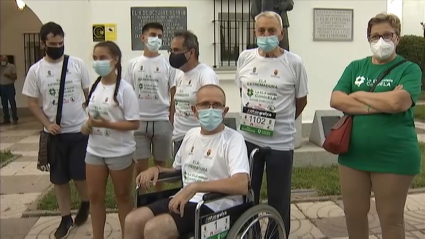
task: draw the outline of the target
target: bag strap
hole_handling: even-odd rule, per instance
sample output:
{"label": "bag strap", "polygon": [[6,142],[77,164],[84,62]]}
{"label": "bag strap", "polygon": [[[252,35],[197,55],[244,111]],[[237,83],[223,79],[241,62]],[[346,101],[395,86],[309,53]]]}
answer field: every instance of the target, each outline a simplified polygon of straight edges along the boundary
{"label": "bag strap", "polygon": [[395,68],[404,63],[408,61],[406,60],[402,60],[400,61],[387,69],[382,73],[381,74],[378,78],[376,82],[374,83],[369,91],[369,92],[373,92],[377,86],[383,79],[386,76]]}
{"label": "bag strap", "polygon": [[67,73],[67,69],[69,57],[68,55],[64,55],[64,57],[61,74],[59,91],[58,100],[58,104],[56,118],[56,124],[59,125],[60,125],[62,116],[62,111],[64,98],[65,82],[66,77]]}

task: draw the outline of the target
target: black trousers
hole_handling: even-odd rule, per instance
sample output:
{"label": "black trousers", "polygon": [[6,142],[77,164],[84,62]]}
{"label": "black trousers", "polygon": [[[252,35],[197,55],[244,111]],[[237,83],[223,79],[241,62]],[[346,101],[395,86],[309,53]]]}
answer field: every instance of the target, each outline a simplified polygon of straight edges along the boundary
{"label": "black trousers", "polygon": [[[252,188],[254,192],[255,203],[259,203],[260,193],[264,170],[264,166],[266,166],[267,180],[267,186],[268,204],[277,210],[281,216],[284,222],[287,237],[289,236],[290,228],[291,191],[291,181],[293,162],[293,150],[285,151],[272,150],[270,154],[266,155],[258,155],[254,158],[252,176]],[[259,146],[246,141],[246,145],[248,150],[248,155],[256,148],[260,147]]]}

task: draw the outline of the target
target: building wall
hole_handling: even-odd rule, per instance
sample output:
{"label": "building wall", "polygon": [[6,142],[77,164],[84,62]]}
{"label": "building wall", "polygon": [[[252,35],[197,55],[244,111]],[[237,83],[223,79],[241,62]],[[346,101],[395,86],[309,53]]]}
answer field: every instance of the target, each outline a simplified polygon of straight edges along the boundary
{"label": "building wall", "polygon": [[405,35],[416,35],[423,36],[423,31],[421,25],[420,27],[420,22],[425,22],[425,0],[405,0],[403,1],[402,22],[402,34]]}
{"label": "building wall", "polygon": [[[321,1],[295,1],[294,10],[289,15],[291,26],[289,30],[290,45],[291,51],[301,56],[304,60],[308,75],[310,92],[308,105],[303,116],[303,121],[312,122],[315,110],[324,109],[329,109],[329,98],[333,88],[343,71],[350,61],[370,55],[370,51],[366,38],[366,29],[368,20],[379,12],[387,11],[387,0],[365,1],[347,0]],[[42,22],[54,21],[62,25],[66,34],[66,53],[82,58],[87,64],[94,80],[95,76],[90,66],[92,46],[91,25],[101,23],[117,23],[118,40],[117,41],[124,55],[123,60],[123,67],[125,68],[129,59],[139,56],[143,52],[131,50],[130,7],[139,6],[186,6],[188,13],[188,28],[198,35],[200,43],[200,60],[211,67],[214,63],[213,57],[214,49],[213,0],[171,0],[167,1],[155,0],[131,1],[108,1],[96,0],[86,1],[78,0],[74,1],[28,0],[27,5],[35,12]],[[313,11],[314,7],[323,8],[349,8],[354,9],[354,42],[313,42]],[[240,110],[239,92],[234,82],[234,70],[230,69],[217,70],[220,77],[222,86],[226,92],[230,109],[235,112]],[[248,1],[244,1],[244,8],[248,9]],[[242,0],[237,0],[238,4],[242,4]],[[221,8],[217,7],[217,13]]]}
{"label": "building wall", "polygon": [[21,93],[23,84],[25,77],[25,67],[24,38],[23,33],[37,33],[42,25],[37,16],[29,8],[22,12],[18,10],[14,1],[1,0],[0,3],[0,27],[1,31],[0,38],[0,53],[3,55],[13,55],[15,59],[15,64],[17,71],[17,76],[18,78],[15,84],[17,95],[16,93],[17,105],[19,108],[26,107],[26,98]]}

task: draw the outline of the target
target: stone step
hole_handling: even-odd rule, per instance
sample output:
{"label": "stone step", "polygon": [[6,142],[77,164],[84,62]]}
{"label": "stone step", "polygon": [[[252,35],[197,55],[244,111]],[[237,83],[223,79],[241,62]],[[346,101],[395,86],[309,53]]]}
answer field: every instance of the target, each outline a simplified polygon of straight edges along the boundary
{"label": "stone step", "polygon": [[312,166],[314,167],[329,166],[337,164],[337,155],[334,155],[324,150],[323,148],[311,143],[307,137],[303,137],[301,147],[294,151],[294,167],[305,167]]}

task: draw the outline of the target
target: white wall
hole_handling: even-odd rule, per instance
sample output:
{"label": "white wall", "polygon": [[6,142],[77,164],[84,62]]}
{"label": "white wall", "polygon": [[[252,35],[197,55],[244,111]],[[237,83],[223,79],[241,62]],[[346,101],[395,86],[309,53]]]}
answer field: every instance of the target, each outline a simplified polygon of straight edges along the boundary
{"label": "white wall", "polygon": [[404,0],[403,2],[402,21],[402,34],[405,35],[416,35],[423,36],[423,31],[421,25],[420,27],[420,22],[425,22],[425,0]]}
{"label": "white wall", "polygon": [[18,10],[14,1],[1,0],[0,3],[0,24],[1,22],[0,28],[1,32],[0,37],[0,53],[3,55],[13,55],[15,59],[15,64],[17,71],[17,80],[15,84],[17,105],[18,108],[27,107],[26,103],[26,99],[21,93],[23,84],[25,77],[25,70],[24,33],[38,33],[41,26],[41,22],[34,13],[29,8],[22,12]]}
{"label": "white wall", "polygon": [[[289,30],[291,51],[301,56],[304,60],[308,75],[310,80],[309,85],[310,91],[308,107],[302,117],[305,122],[312,122],[315,110],[322,109],[329,109],[329,99],[331,91],[345,68],[351,61],[369,55],[370,51],[366,38],[367,21],[379,12],[387,11],[387,0],[363,1],[350,0],[328,1],[295,1],[295,8],[289,15],[291,26]],[[131,36],[130,7],[143,6],[186,6],[188,13],[188,29],[198,35],[200,46],[200,60],[206,64],[212,66],[214,49],[213,0],[171,0],[167,1],[155,0],[131,1],[120,1],[94,0],[88,1],[78,0],[74,1],[28,0],[27,4],[39,17],[43,23],[49,21],[54,21],[62,25],[66,34],[66,53],[82,58],[90,68],[91,62],[92,41],[91,34],[91,24],[102,23],[117,23],[118,43],[124,55],[123,60],[123,67],[126,67],[128,59],[141,55],[141,51],[131,51]],[[314,7],[331,8],[354,8],[354,42],[312,42],[313,28],[313,11]],[[228,101],[231,111],[239,111],[240,106],[239,91],[233,82],[234,76],[234,71],[218,71],[221,79],[221,84],[228,96]],[[96,75],[92,72],[93,80]],[[247,2],[244,7],[248,7]]]}

